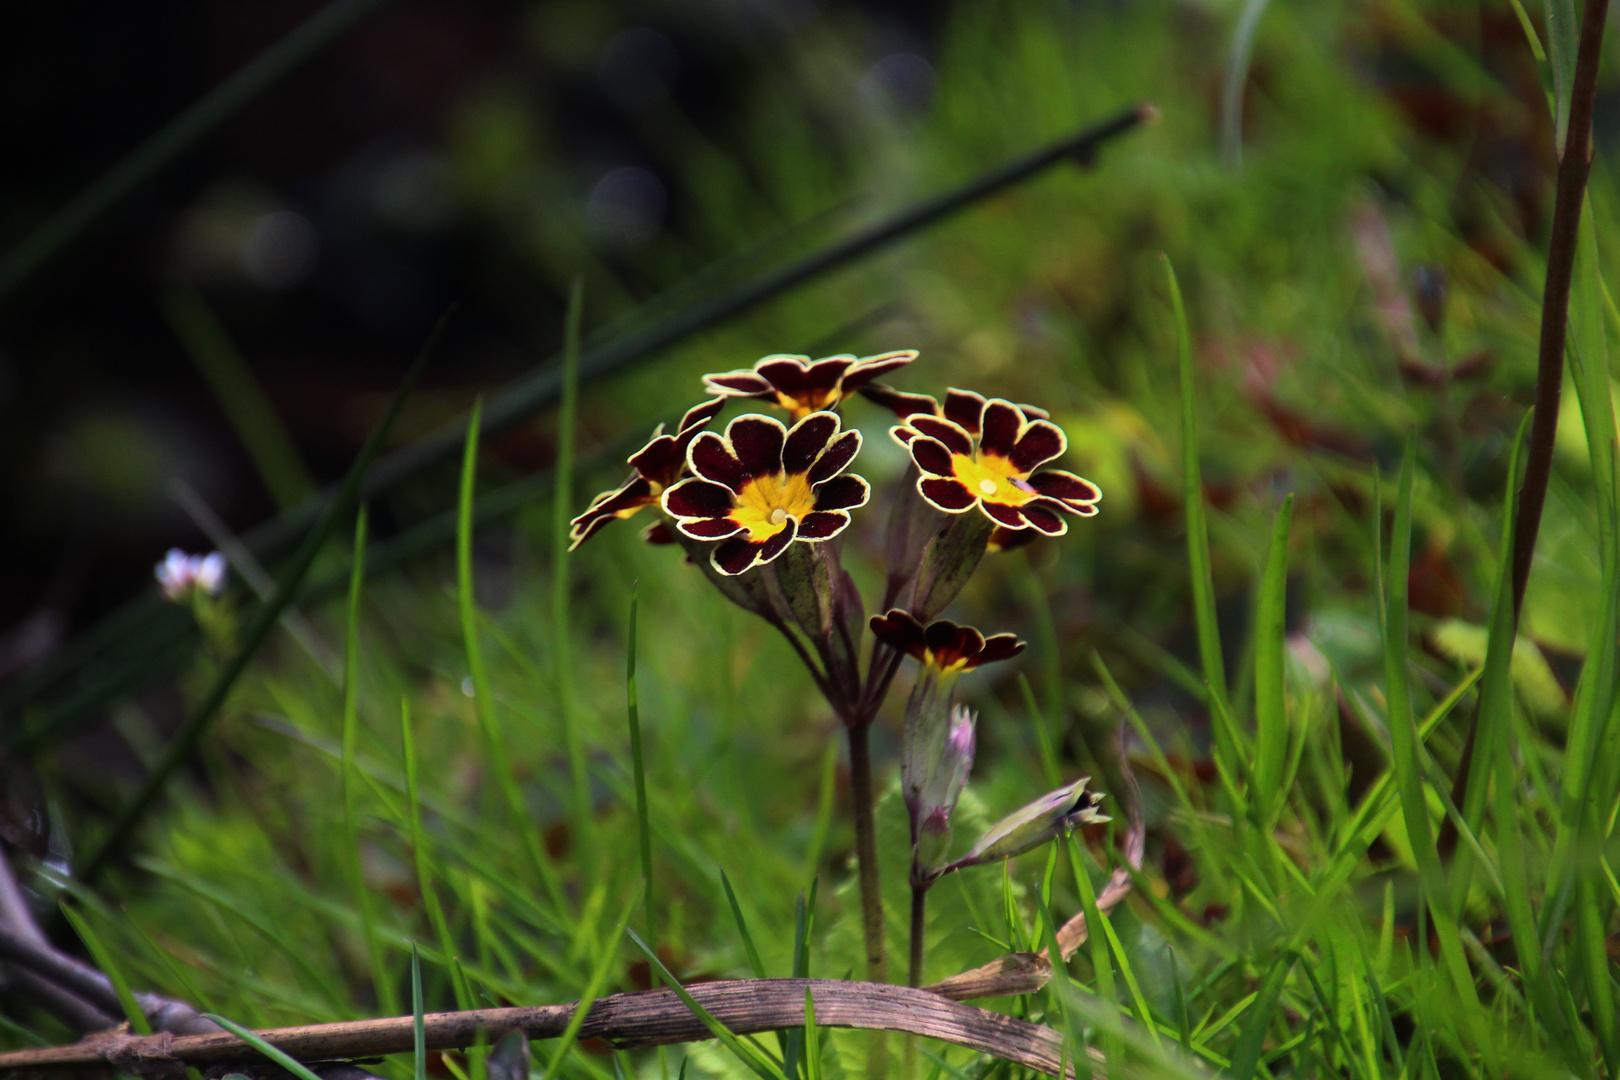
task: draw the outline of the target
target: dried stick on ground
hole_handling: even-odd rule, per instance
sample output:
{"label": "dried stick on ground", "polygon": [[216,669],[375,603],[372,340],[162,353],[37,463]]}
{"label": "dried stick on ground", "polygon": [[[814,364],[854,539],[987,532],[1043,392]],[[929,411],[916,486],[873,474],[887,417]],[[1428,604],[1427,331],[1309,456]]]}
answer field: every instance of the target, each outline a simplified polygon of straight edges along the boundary
{"label": "dried stick on ground", "polygon": [[[824,980],[774,979],[721,981],[687,987],[693,998],[735,1034],[750,1034],[803,1026],[807,990],[813,996],[818,1026],[906,1031],[975,1050],[1054,1076],[1064,1059],[1061,1034],[1047,1027],[952,1001],[927,991],[883,984]],[[103,1034],[71,1046],[16,1051],[0,1055],[0,1070],[82,1067],[114,1062],[123,1068],[159,1073],[172,1072],[178,1064],[198,1065],[255,1058],[257,1053],[229,1034],[138,1037]],[[599,998],[582,1027],[578,1037],[607,1039],[620,1048],[696,1041],[710,1038],[709,1031],[674,993],[668,989]],[[414,1045],[412,1016],[259,1031],[266,1041],[301,1060],[331,1060],[410,1051]],[[467,1048],[482,1036],[492,1042],[515,1030],[534,1040],[561,1036],[575,1008],[574,1004],[429,1014],[425,1019],[427,1048],[440,1050]]]}

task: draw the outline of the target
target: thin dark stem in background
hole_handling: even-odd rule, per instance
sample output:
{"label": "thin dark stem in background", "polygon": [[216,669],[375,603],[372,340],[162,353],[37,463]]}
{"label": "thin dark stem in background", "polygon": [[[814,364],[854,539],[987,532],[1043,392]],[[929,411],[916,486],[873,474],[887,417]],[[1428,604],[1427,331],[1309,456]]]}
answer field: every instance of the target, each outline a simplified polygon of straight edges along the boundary
{"label": "thin dark stem in background", "polygon": [[[1586,0],[1582,18],[1565,144],[1558,162],[1556,191],[1543,296],[1537,380],[1524,479],[1520,489],[1512,557],[1513,620],[1517,629],[1550,477],[1564,371],[1569,303],[1580,221],[1592,159],[1592,119],[1608,0]],[[1458,807],[1464,804],[1477,731],[1477,712],[1470,724],[1453,785],[1452,800]],[[1443,854],[1452,852],[1459,836],[1449,816],[1443,824],[1437,842]]]}
{"label": "thin dark stem in background", "polygon": [[[1088,163],[1104,144],[1150,120],[1152,107],[1139,105],[1043,149],[988,171],[950,192],[921,201],[884,222],[787,265],[607,341],[588,338],[578,364],[582,384],[607,376],[897,241],[1068,159]],[[27,677],[13,681],[0,696],[0,711],[32,703],[67,680],[86,680],[109,686],[106,696],[91,701],[70,692],[74,714],[92,709],[170,665],[159,661],[182,655],[186,629],[167,606],[149,594],[117,610]],[[467,419],[464,415],[432,435],[387,456],[368,472],[361,493],[367,498],[450,458],[461,450]],[[562,386],[560,362],[553,358],[491,399],[485,412],[485,434],[491,436],[516,425],[557,402]],[[264,562],[302,538],[332,495],[328,492],[244,534],[244,542]],[[62,707],[44,709],[29,733],[0,738],[8,748],[23,740],[35,744],[60,722]],[[93,663],[101,656],[111,657],[112,677],[101,674],[107,667]],[[125,645],[138,656],[126,662],[119,654]],[[154,621],[167,620],[162,633],[153,633]]]}

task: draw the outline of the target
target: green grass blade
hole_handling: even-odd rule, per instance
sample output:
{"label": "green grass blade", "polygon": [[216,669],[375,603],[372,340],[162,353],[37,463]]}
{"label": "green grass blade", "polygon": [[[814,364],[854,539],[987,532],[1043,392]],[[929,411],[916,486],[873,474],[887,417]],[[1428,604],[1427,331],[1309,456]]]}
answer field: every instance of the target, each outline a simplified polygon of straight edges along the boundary
{"label": "green grass blade", "polygon": [[147,1017],[139,1005],[135,996],[114,957],[91,927],[84,917],[64,902],[60,910],[91,954],[96,966],[108,979],[132,1029],[139,1035],[151,1035],[153,1030]]}
{"label": "green grass blade", "polygon": [[627,929],[625,933],[642,953],[653,970],[710,1032],[723,1045],[746,1066],[764,1080],[787,1080],[783,1070],[755,1045],[740,1038],[728,1029],[692,997],[656,955],[633,931]]}
{"label": "green grass blade", "polygon": [[1023,671],[1017,674],[1018,685],[1037,737],[1037,744],[1041,762],[1048,785],[1054,789],[1062,785],[1061,774],[1054,746],[1044,713],[1037,702],[1033,688]]}
{"label": "green grass blade", "polygon": [[1191,1054],[1191,1026],[1187,1000],[1184,985],[1174,947],[1167,947],[1175,1001],[1179,1043],[1184,1054]]}
{"label": "green grass blade", "polygon": [[[321,1080],[314,1072],[290,1055],[268,1043],[251,1030],[235,1022],[213,1013],[201,1014],[252,1047],[300,1080]],[[418,1073],[418,1080],[422,1080],[423,1073]]]}
{"label": "green grass blade", "polygon": [[371,971],[373,985],[379,1008],[388,1016],[398,1015],[398,1006],[394,986],[388,974],[375,924],[376,914],[372,896],[366,884],[359,835],[359,798],[361,782],[356,763],[359,727],[358,703],[359,643],[360,610],[366,567],[366,547],[368,531],[368,509],[362,503],[357,516],[352,553],[344,648],[341,781],[344,817],[344,832],[356,912]]}
{"label": "green grass blade", "polygon": [[574,831],[574,849],[587,859],[596,850],[587,759],[575,706],[571,649],[569,601],[570,574],[569,527],[573,509],[572,485],[573,481],[583,289],[581,278],[571,281],[566,315],[553,506],[552,638],[551,647],[558,714],[570,772],[572,827]]}
{"label": "green grass blade", "polygon": [[585,988],[543,1074],[547,1078],[556,1078],[561,1063],[576,1041],[579,1032],[607,979],[618,953],[618,944],[623,939],[636,906],[638,897],[632,894],[626,902],[612,934],[603,941],[600,954],[596,957]]}
{"label": "green grass blade", "polygon": [[1275,518],[1257,606],[1254,659],[1254,690],[1257,739],[1256,802],[1261,826],[1268,829],[1281,809],[1283,772],[1289,753],[1289,728],[1285,702],[1284,641],[1288,546],[1293,500],[1292,494],[1286,497]]}
{"label": "green grass blade", "polygon": [[238,649],[216,677],[204,699],[177,732],[135,796],[128,801],[78,874],[84,884],[91,886],[115,856],[124,851],[137,825],[161,794],[176,771],[187,761],[227,700],[229,694],[297,592],[332,531],[357,500],[360,485],[416,385],[447,324],[448,316],[441,318],[412,363],[385,414],[352,463],[336,495],[328,501],[292,561],[290,569],[271,599],[258,606],[242,629]]}
{"label": "green grass blade", "polygon": [[225,413],[264,484],[282,512],[295,507],[313,494],[317,487],[284,424],[220,320],[193,285],[177,284],[166,294],[164,308],[170,324]]}
{"label": "green grass blade", "polygon": [[427,1080],[425,1017],[424,996],[420,952],[414,941],[412,945],[411,970],[413,1030],[413,1080]]}
{"label": "green grass blade", "polygon": [[[1393,774],[1409,844],[1418,863],[1420,885],[1432,916],[1444,961],[1460,1000],[1476,1011],[1479,1007],[1475,985],[1463,951],[1446,886],[1445,874],[1425,799],[1419,760],[1421,739],[1414,722],[1408,665],[1408,584],[1411,548],[1413,486],[1416,454],[1415,440],[1408,438],[1401,465],[1386,582],[1387,598],[1383,615],[1387,716],[1392,742]],[[1461,695],[1459,691],[1447,699],[1454,702]]]}
{"label": "green grass blade", "polygon": [[1291,951],[1277,958],[1243,1016],[1243,1024],[1233,1050],[1227,1076],[1231,1080],[1252,1080],[1260,1060],[1266,1035],[1275,1015],[1287,976],[1298,956]]}
{"label": "green grass blade", "polygon": [[722,868],[719,872],[724,891],[744,946],[746,956],[754,973],[757,978],[768,978],[767,974],[749,930],[747,923],[728,877]]}
{"label": "green grass blade", "polygon": [[632,583],[627,638],[626,683],[627,709],[638,831],[638,843],[643,879],[647,941],[657,948],[657,926],[652,857],[651,835],[637,684],[637,629],[639,581]]}
{"label": "green grass blade", "polygon": [[[1212,692],[1224,705],[1228,702],[1224,662],[1217,621],[1198,446],[1191,343],[1183,301],[1174,269],[1168,257],[1161,254],[1166,273],[1176,332],[1180,389],[1183,496],[1189,567],[1200,656],[1204,678]],[[1223,747],[1229,763],[1238,760],[1234,746]]]}
{"label": "green grass blade", "polygon": [[417,759],[410,711],[409,696],[401,698],[401,733],[407,789],[408,823],[413,860],[423,905],[447,966],[452,968],[452,983],[458,1008],[464,1010],[474,1007],[469,988],[451,964],[456,955],[455,944],[434,882],[428,840],[422,825]]}
{"label": "green grass blade", "polygon": [[532,826],[526,802],[513,772],[488,678],[480,639],[472,569],[472,532],[478,449],[482,415],[482,398],[471,409],[464,448],[458,502],[456,538],[457,600],[465,653],[474,692],[474,710],[498,787],[506,807],[510,827],[519,832],[530,866],[541,882],[556,914],[566,910],[562,887],[552,863],[540,847],[537,832]]}
{"label": "green grass blade", "polygon": [[804,1068],[805,1080],[823,1080],[821,1061],[821,1039],[818,1030],[811,988],[807,985],[805,995],[805,1047]]}
{"label": "green grass blade", "polygon": [[[1078,838],[1072,833],[1063,839],[1078,889],[1088,932],[1086,943],[1095,972],[1097,997],[1102,1001],[1105,1017],[1119,1018],[1119,1004],[1110,952],[1105,935],[1097,932],[1102,917]],[[1119,1029],[1105,1031],[1104,1048],[1108,1073],[1113,1077],[1123,1066],[1123,1040]],[[1054,973],[1061,962],[1061,953],[1053,952],[1052,957]]]}

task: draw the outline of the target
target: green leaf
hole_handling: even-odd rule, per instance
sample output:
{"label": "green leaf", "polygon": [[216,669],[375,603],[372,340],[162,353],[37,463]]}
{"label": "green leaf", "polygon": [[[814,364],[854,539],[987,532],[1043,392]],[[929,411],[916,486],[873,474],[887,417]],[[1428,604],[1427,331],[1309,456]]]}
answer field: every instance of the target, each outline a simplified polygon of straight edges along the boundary
{"label": "green leaf", "polygon": [[722,867],[719,872],[722,885],[744,946],[745,952],[755,976],[762,979],[768,977],[729,879]]}
{"label": "green leaf", "polygon": [[1294,496],[1287,495],[1275,518],[1257,605],[1254,667],[1257,740],[1256,789],[1255,805],[1263,828],[1271,827],[1285,793],[1280,790],[1289,748],[1289,726],[1286,713],[1284,655],[1285,613],[1289,529]]}

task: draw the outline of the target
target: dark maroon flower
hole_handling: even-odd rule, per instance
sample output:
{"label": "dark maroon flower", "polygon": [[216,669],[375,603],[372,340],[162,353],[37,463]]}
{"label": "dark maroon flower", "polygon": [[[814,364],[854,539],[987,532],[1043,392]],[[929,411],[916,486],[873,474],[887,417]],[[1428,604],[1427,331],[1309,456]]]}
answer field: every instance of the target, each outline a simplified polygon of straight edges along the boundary
{"label": "dark maroon flower", "polygon": [[1064,453],[1067,442],[1062,430],[1031,408],[952,389],[940,415],[912,414],[890,431],[893,438],[908,450],[921,472],[916,488],[927,502],[946,513],[964,513],[977,506],[995,524],[1011,531],[1032,528],[1046,535],[1061,535],[1068,530],[1063,514],[1092,517],[1102,493],[1093,483],[1067,471],[1039,468]]}
{"label": "dark maroon flower", "polygon": [[[644,507],[657,504],[664,490],[679,480],[686,467],[686,456],[689,445],[723,406],[723,399],[715,399],[693,407],[682,417],[675,435],[665,434],[661,423],[647,444],[628,459],[634,471],[620,488],[597,495],[586,510],[571,522],[570,537],[572,551],[612,520],[630,517]],[[645,537],[655,543],[668,541],[656,538],[656,524]]]}
{"label": "dark maroon flower", "polygon": [[807,356],[775,355],[764,357],[753,368],[703,376],[709,392],[726,397],[738,397],[765,400],[788,411],[796,422],[815,411],[836,409],[840,402],[878,377],[906,365],[919,354],[914,350],[902,350],[861,358],[846,354],[812,361]]}
{"label": "dark maroon flower", "polygon": [[710,555],[711,565],[720,573],[731,577],[776,559],[793,541],[820,542],[840,534],[850,522],[849,510],[863,506],[869,498],[869,484],[859,476],[844,473],[862,445],[859,431],[841,431],[838,414],[822,411],[804,417],[790,429],[771,417],[754,414],[738,417],[728,425],[725,436],[703,431],[688,447],[688,467],[694,475],[666,490],[661,503],[681,533],[696,540],[721,540]]}
{"label": "dark maroon flower", "polygon": [[986,663],[1009,659],[1023,651],[1027,645],[1011,633],[996,634],[987,638],[978,630],[946,620],[936,620],[924,626],[917,618],[904,609],[895,608],[883,615],[870,617],[869,625],[880,642],[906,654],[944,674],[956,674],[974,669]]}

